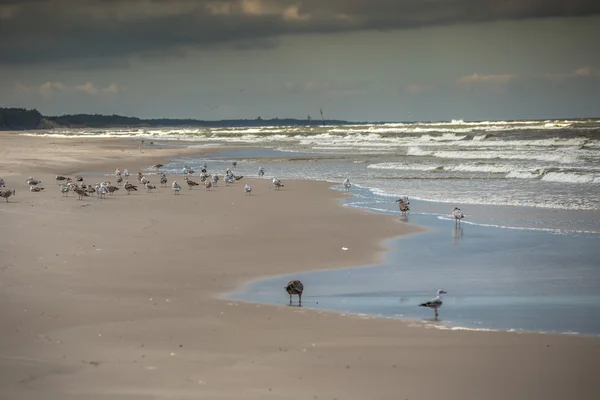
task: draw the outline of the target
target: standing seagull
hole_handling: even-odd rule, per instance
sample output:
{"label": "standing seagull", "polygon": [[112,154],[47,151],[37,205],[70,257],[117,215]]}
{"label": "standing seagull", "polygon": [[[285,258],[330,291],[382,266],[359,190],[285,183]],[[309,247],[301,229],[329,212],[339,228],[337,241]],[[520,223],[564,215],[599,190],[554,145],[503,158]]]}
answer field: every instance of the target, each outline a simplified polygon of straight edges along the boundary
{"label": "standing seagull", "polygon": [[173,181],[172,186],[173,193],[177,195],[181,191],[181,187],[178,183],[177,181]]}
{"label": "standing seagull", "polygon": [[350,192],[349,191],[352,185],[351,184],[348,178],[347,177],[343,183],[344,189],[345,187],[346,192]]}
{"label": "standing seagull", "polygon": [[149,193],[150,191],[151,193],[151,190],[156,188],[156,186],[152,184],[149,181],[145,183],[145,187]]}
{"label": "standing seagull", "polygon": [[167,183],[167,178],[165,174],[163,173],[161,176],[161,177],[160,181],[162,186],[165,187],[166,187]]}
{"label": "standing seagull", "polygon": [[259,178],[262,178],[264,175],[264,169],[261,165],[258,170],[258,174]]}
{"label": "standing seagull", "polygon": [[247,195],[251,195],[252,189],[252,187],[250,185],[246,184],[244,188],[246,196]]}
{"label": "standing seagull", "polygon": [[399,208],[400,211],[402,215],[406,215],[407,211],[409,211],[410,210],[409,205],[410,204],[407,196],[405,196],[401,198],[395,201],[398,202]]}
{"label": "standing seagull", "polygon": [[460,223],[460,220],[464,218],[464,214],[462,212],[459,208],[455,207],[452,212],[452,216],[455,220],[455,223]]}
{"label": "standing seagull", "polygon": [[447,294],[448,293],[441,289],[437,291],[437,296],[433,299],[427,302],[419,304],[419,306],[424,307],[426,307],[434,309],[435,317],[436,321],[437,320],[439,316],[438,309],[442,306],[443,302],[441,295],[443,294]]}
{"label": "standing seagull", "polygon": [[196,182],[185,177],[184,179],[188,185],[190,190],[191,190],[193,186],[197,186],[200,185]]}
{"label": "standing seagull", "polygon": [[0,178],[0,188],[5,188],[5,183],[4,179]]}
{"label": "standing seagull", "polygon": [[126,180],[124,185],[124,189],[126,190],[128,195],[129,195],[131,191],[137,191],[137,186],[136,186],[132,184],[128,183],[128,181]]}
{"label": "standing seagull", "polygon": [[0,191],[0,197],[6,199],[6,202],[8,202],[8,198],[11,196],[14,196],[16,193],[17,192],[13,189],[6,189]]}
{"label": "standing seagull", "polygon": [[287,293],[289,294],[290,298],[290,305],[292,305],[292,295],[298,295],[299,297],[299,306],[301,306],[301,299],[304,287],[301,281],[297,280],[293,280],[293,281],[288,282],[287,286],[284,287]]}
{"label": "standing seagull", "polygon": [[278,178],[273,178],[272,182],[276,190],[279,190],[281,186],[282,188],[284,185]]}

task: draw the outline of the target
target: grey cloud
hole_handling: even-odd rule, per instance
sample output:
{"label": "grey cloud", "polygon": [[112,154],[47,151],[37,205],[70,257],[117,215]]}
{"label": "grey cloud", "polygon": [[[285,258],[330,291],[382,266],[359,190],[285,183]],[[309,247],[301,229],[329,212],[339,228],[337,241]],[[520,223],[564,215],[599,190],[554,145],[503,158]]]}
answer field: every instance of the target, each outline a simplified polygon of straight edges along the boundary
{"label": "grey cloud", "polygon": [[600,14],[600,2],[596,0],[314,0],[58,0],[0,0],[0,64],[30,64],[59,61],[90,65],[95,60],[116,59],[132,56],[161,57],[185,56],[189,50],[225,45],[240,49],[273,47],[277,45],[277,38],[285,34],[326,33],[366,30],[386,30],[519,19],[576,16],[588,16]]}

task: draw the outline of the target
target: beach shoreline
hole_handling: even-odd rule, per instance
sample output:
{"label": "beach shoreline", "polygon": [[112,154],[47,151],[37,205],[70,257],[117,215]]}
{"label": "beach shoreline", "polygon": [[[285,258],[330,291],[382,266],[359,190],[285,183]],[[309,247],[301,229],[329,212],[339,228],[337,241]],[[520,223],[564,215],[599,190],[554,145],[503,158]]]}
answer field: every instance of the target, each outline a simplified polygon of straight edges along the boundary
{"label": "beach shoreline", "polygon": [[[246,179],[230,188],[182,190],[181,196],[173,196],[169,188],[149,193],[117,194],[104,200],[63,198],[53,180],[54,174],[85,171],[111,173],[115,167],[127,167],[133,176],[144,167],[182,155],[197,156],[216,149],[166,149],[147,155],[118,141],[87,142],[0,135],[1,175],[18,194],[0,205],[0,214],[10,233],[0,237],[2,285],[0,309],[5,322],[0,329],[0,394],[13,399],[135,398],[233,398],[264,399],[331,398],[346,399],[449,398],[525,399],[594,398],[600,388],[591,367],[599,355],[597,338],[549,334],[453,331],[412,327],[400,320],[353,316],[294,307],[266,306],[219,298],[251,280],[306,271],[369,265],[379,262],[386,252],[385,240],[421,230],[372,212],[340,206],[339,199],[346,195],[331,190],[328,182],[288,181],[280,192],[270,189],[268,179]],[[47,188],[41,193],[30,193],[24,180],[33,173]],[[252,196],[244,196],[241,184],[246,181],[254,187]],[[282,288],[282,304],[288,298]],[[431,386],[431,374],[438,377]]]}

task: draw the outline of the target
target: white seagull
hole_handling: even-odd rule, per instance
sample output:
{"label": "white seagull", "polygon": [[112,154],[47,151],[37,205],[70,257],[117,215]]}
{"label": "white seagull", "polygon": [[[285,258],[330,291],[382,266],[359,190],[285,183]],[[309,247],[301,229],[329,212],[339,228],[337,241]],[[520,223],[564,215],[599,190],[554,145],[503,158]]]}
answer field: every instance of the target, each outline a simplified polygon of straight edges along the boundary
{"label": "white seagull", "polygon": [[259,177],[263,177],[264,175],[264,169],[261,165],[258,170],[258,175]]}
{"label": "white seagull", "polygon": [[455,207],[452,212],[452,216],[455,220],[456,223],[460,223],[460,220],[464,218],[464,214],[463,213],[459,208]]}
{"label": "white seagull", "polygon": [[178,183],[177,181],[173,181],[172,185],[172,189],[174,193],[175,194],[179,194],[180,190],[181,192],[181,187]]}
{"label": "white seagull", "polygon": [[250,185],[246,184],[244,188],[246,195],[251,195],[252,189],[252,187]]}
{"label": "white seagull", "polygon": [[443,302],[441,295],[443,294],[447,294],[447,292],[441,289],[437,291],[437,296],[433,299],[427,302],[425,302],[418,305],[422,307],[427,307],[433,309],[435,314],[435,319],[437,320],[439,316],[438,309],[442,306]]}
{"label": "white seagull", "polygon": [[160,181],[162,186],[165,187],[166,187],[167,183],[167,178],[165,174],[163,173],[161,176],[161,177]]}
{"label": "white seagull", "polygon": [[278,178],[273,178],[272,182],[276,190],[279,190],[281,186],[282,188],[284,185]]}

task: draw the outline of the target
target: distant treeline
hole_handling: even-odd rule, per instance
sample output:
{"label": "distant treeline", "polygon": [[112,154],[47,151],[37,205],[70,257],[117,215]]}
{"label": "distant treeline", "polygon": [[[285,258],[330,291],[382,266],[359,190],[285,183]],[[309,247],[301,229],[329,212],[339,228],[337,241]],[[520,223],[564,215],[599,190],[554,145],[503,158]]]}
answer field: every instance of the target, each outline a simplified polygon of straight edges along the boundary
{"label": "distant treeline", "polygon": [[[191,119],[145,119],[116,115],[82,114],[55,116],[44,116],[36,110],[30,110],[19,108],[0,108],[0,130],[28,130],[62,128],[98,128],[121,127],[219,127],[228,126],[232,127],[253,126],[274,126],[283,125],[292,126],[296,125],[303,126],[309,124],[308,120],[293,119],[289,118],[283,119],[276,118],[272,119],[263,119],[259,117],[255,119],[237,119],[210,121]],[[325,125],[339,125],[350,124],[350,122],[341,120],[325,120]],[[322,125],[322,120],[311,120],[309,125]]]}

